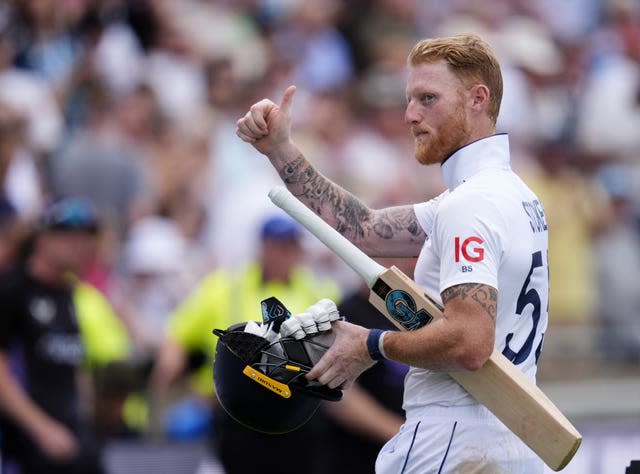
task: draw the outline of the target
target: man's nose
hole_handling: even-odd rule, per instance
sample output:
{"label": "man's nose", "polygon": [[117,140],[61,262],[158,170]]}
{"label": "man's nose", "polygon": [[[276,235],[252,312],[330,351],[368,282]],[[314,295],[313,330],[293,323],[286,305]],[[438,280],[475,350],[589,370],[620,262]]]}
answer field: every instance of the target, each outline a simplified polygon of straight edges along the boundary
{"label": "man's nose", "polygon": [[405,110],[404,119],[407,124],[409,124],[418,123],[420,120],[420,116],[416,109],[416,106],[410,101],[407,105],[406,109]]}

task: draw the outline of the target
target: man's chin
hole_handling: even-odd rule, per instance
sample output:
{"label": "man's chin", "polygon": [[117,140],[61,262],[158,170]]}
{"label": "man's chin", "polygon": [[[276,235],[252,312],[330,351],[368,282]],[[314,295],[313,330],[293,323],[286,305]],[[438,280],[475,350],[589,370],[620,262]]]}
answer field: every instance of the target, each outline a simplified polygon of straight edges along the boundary
{"label": "man's chin", "polygon": [[439,164],[443,161],[442,157],[432,151],[419,147],[415,151],[415,157],[418,163],[424,165],[428,165]]}

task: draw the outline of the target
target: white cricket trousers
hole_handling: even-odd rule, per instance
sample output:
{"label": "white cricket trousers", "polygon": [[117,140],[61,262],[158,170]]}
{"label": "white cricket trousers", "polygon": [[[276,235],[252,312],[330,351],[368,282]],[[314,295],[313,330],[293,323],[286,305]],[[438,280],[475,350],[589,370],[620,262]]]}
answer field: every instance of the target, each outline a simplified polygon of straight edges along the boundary
{"label": "white cricket trousers", "polygon": [[383,446],[376,461],[376,474],[481,474],[542,474],[544,470],[544,462],[502,423],[482,405],[451,407],[430,406],[408,414],[407,421],[396,435]]}

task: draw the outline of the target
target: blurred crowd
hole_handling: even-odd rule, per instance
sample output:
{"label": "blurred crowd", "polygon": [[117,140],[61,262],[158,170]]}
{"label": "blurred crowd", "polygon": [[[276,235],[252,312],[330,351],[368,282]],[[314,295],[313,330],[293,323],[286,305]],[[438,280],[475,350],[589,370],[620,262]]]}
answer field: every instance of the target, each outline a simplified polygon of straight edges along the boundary
{"label": "blurred crowd", "polygon": [[[99,246],[82,279],[102,292],[124,324],[131,341],[131,356],[154,357],[162,343],[165,320],[207,274],[217,269],[235,270],[257,257],[260,224],[273,209],[266,192],[280,181],[264,158],[235,136],[235,122],[256,101],[266,96],[278,102],[287,85],[297,85],[293,132],[302,151],[323,173],[375,206],[428,200],[443,190],[437,169],[420,167],[413,158],[413,141],[403,121],[406,55],[419,38],[474,31],[495,47],[504,70],[504,98],[497,128],[510,134],[514,167],[543,200],[550,231],[551,283],[549,357],[572,357],[622,366],[640,362],[640,105],[640,3],[636,0],[313,0],[3,0],[0,7],[0,267],[6,268],[18,259],[22,242],[44,208],[59,197],[81,196],[92,201],[102,218]],[[319,275],[333,279],[345,293],[357,287],[357,279],[309,238],[307,265]]]}

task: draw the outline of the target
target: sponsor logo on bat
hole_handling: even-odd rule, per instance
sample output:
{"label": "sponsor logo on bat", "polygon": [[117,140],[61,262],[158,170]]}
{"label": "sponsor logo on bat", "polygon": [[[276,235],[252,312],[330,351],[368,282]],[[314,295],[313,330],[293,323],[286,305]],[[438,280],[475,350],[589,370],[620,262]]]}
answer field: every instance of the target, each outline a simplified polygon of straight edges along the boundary
{"label": "sponsor logo on bat", "polygon": [[417,305],[413,297],[408,293],[399,289],[394,290],[386,283],[382,279],[378,279],[372,288],[373,292],[377,294],[380,298],[384,300],[388,314],[405,328],[409,330],[418,328],[430,323],[434,318],[424,309],[418,309]]}

